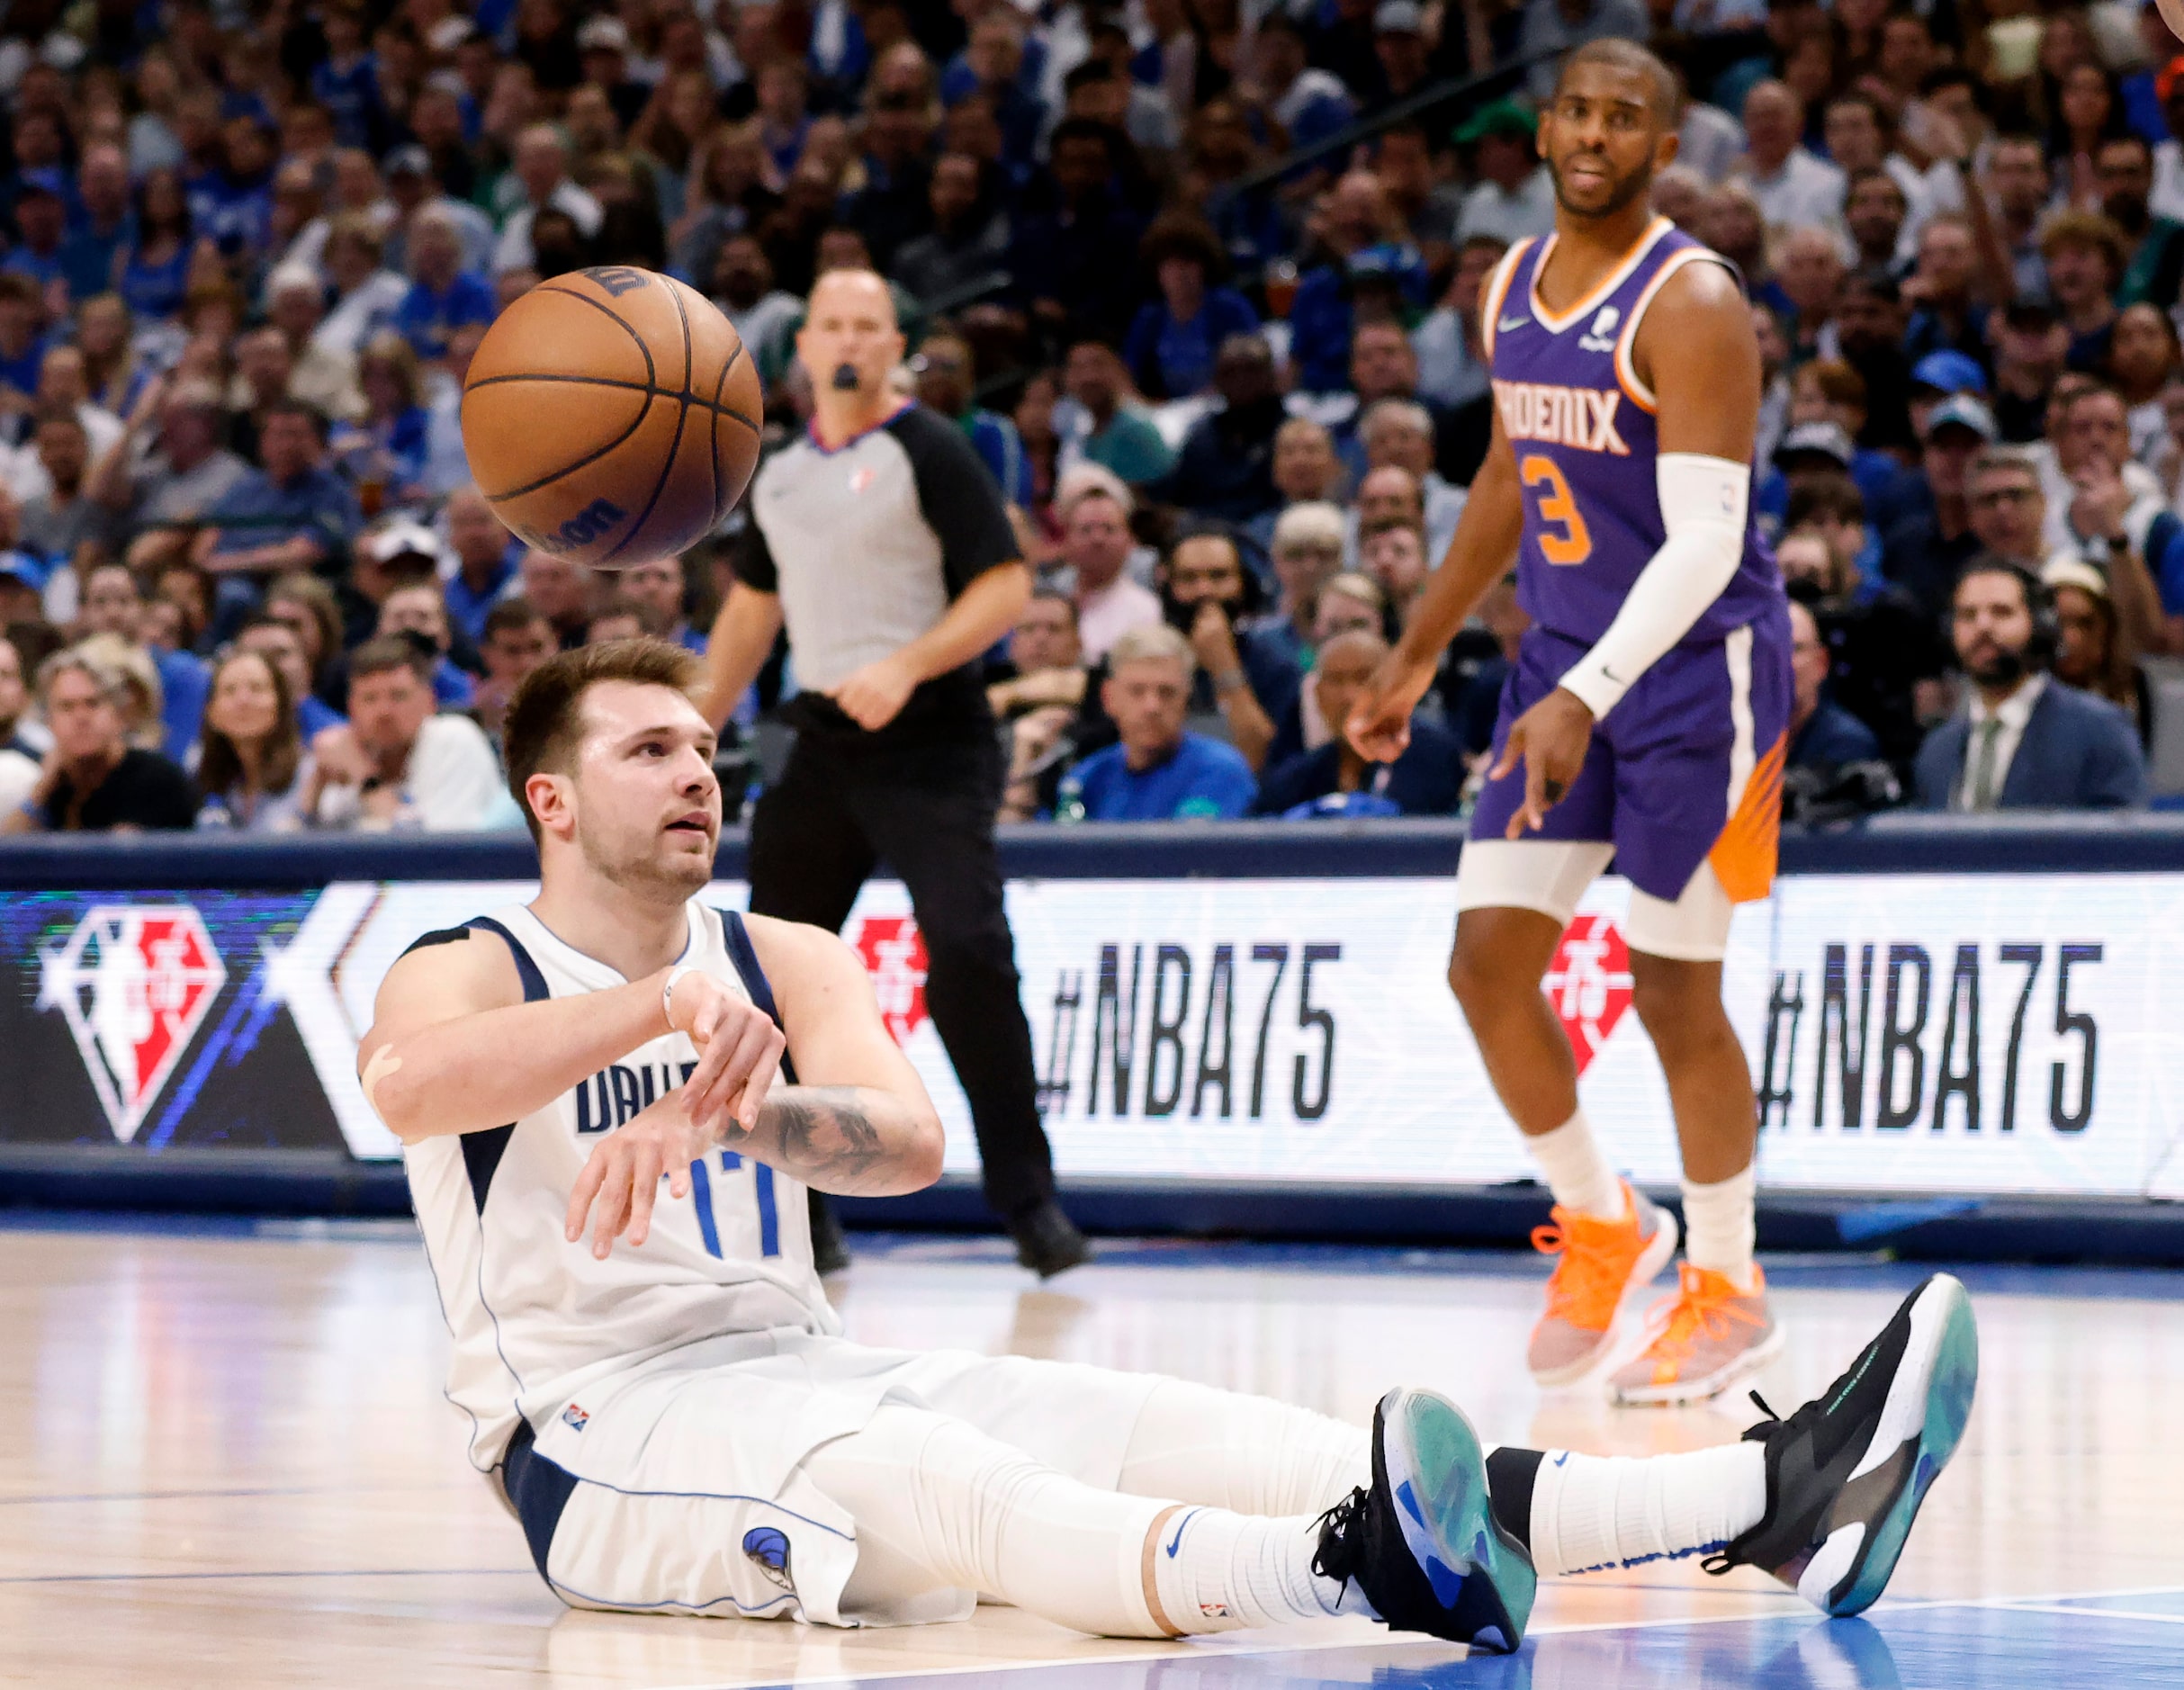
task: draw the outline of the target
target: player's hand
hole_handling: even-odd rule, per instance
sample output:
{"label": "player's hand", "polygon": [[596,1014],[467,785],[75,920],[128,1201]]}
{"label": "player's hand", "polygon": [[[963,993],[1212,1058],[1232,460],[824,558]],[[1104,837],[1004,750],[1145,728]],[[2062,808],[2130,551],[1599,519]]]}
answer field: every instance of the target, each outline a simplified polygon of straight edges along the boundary
{"label": "player's hand", "polygon": [[603,1261],[609,1255],[615,1238],[626,1235],[633,1247],[645,1243],[661,1180],[665,1174],[671,1198],[688,1197],[691,1187],[690,1164],[714,1149],[716,1137],[691,1118],[687,1087],[673,1090],[599,1139],[573,1186],[565,1222],[565,1238],[575,1245],[590,1227],[592,1255]]}
{"label": "player's hand", "polygon": [[1575,694],[1558,687],[1521,715],[1512,726],[1503,749],[1487,778],[1501,779],[1522,762],[1524,768],[1525,792],[1522,806],[1508,823],[1505,836],[1513,841],[1543,825],[1547,811],[1561,799],[1577,778],[1587,753],[1594,719],[1590,710]]}
{"label": "player's hand", "polygon": [[745,1132],[756,1128],[758,1114],[777,1074],[786,1043],[781,1030],[768,1014],[710,975],[692,971],[678,978],[668,1007],[670,1028],[688,1035],[700,1053],[700,1061],[681,1090],[692,1119],[709,1130],[717,1130],[729,1114]]}
{"label": "player's hand", "polygon": [[842,680],[830,694],[839,707],[862,728],[875,732],[889,724],[900,712],[918,683],[917,674],[895,654],[862,666]]}
{"label": "player's hand", "polygon": [[1356,751],[1369,762],[1391,762],[1408,746],[1410,717],[1434,679],[1434,661],[1411,658],[1399,647],[1383,660],[1344,724],[1344,732]]}

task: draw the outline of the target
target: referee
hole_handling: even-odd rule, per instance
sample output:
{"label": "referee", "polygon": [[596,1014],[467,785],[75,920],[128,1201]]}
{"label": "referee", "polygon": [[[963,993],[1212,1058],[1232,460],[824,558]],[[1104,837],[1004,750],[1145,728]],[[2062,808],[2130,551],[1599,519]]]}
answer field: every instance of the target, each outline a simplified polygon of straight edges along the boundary
{"label": "referee", "polygon": [[[907,886],[928,953],[927,1005],[971,1107],[988,1202],[1017,1239],[1019,1260],[1046,1278],[1089,1259],[1089,1246],[1056,1201],[1050,1151],[1038,1114],[1031,1040],[1022,1007],[993,831],[1003,773],[996,729],[974,664],[1013,626],[1032,586],[998,487],[957,426],[892,391],[888,380],[905,350],[886,283],[869,270],[828,272],[813,289],[796,351],[813,381],[815,411],[807,434],[766,460],[752,486],[745,542],[710,642],[711,719],[720,722],[757,677],[785,624],[800,693],[782,712],[799,734],[785,770],[759,798],[750,827],[749,875],[753,912],[839,930],[865,881],[883,858]],[[839,1229],[813,1193],[815,1250],[843,1261]]]}

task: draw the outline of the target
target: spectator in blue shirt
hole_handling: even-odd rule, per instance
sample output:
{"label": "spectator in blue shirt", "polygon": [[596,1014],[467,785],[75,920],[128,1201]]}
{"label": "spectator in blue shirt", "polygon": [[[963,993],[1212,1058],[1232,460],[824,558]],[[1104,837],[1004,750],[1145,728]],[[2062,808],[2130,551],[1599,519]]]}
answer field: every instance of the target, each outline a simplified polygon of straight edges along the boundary
{"label": "spectator in blue shirt", "polygon": [[428,578],[396,587],[382,600],[374,635],[405,634],[429,647],[433,658],[432,686],[437,706],[444,709],[464,709],[473,701],[474,679],[454,662],[449,653],[452,632],[446,607],[436,579]]}
{"label": "spectator in blue shirt", "polygon": [[1226,285],[1227,257],[1214,234],[1195,214],[1172,213],[1159,218],[1140,244],[1140,259],[1157,282],[1160,297],[1139,308],[1124,346],[1124,358],[1140,391],[1150,399],[1183,399],[1209,390],[1218,347],[1231,335],[1256,333],[1260,326],[1256,315],[1242,295]]}
{"label": "spectator in blue shirt", "polygon": [[1313,673],[1317,706],[1333,734],[1326,743],[1291,758],[1264,773],[1254,809],[1259,814],[1302,819],[1321,815],[1386,814],[1443,815],[1453,814],[1460,802],[1466,772],[1463,754],[1452,734],[1428,718],[1413,717],[1407,749],[1390,763],[1369,763],[1347,741],[1343,728],[1349,713],[1389,652],[1387,640],[1369,629],[1353,629],[1332,636],[1317,651]]}
{"label": "spectator in blue shirt", "polygon": [[148,645],[143,638],[144,604],[134,573],[121,563],[104,563],[91,571],[83,584],[77,626],[82,634],[108,634],[145,653],[158,676],[161,696],[162,750],[170,760],[182,764],[197,736],[209,686],[209,672],[203,661],[189,652]]}
{"label": "spectator in blue shirt", "polygon": [[1118,743],[1083,760],[1064,781],[1057,814],[1065,819],[1098,821],[1164,821],[1227,819],[1245,814],[1256,795],[1254,779],[1245,759],[1228,744],[1185,730],[1184,724],[1196,666],[1188,641],[1165,623],[1130,630],[1112,648],[1101,698],[1119,735]]}
{"label": "spectator in blue shirt", "polygon": [[973,445],[1008,499],[1027,508],[1033,501],[1033,469],[1012,421],[974,404],[975,373],[973,352],[966,342],[951,332],[942,331],[928,336],[911,362],[919,400],[938,414],[955,422]]}
{"label": "spectator in blue shirt", "polygon": [[463,269],[463,237],[452,211],[439,204],[428,204],[415,212],[405,235],[411,286],[397,310],[393,322],[422,361],[445,358],[451,331],[466,324],[490,324],[497,312],[492,286],[477,274]]}
{"label": "spectator in blue shirt", "polygon": [[213,240],[223,256],[255,257],[265,252],[271,234],[273,206],[271,184],[277,136],[263,119],[247,114],[230,117],[222,128],[224,167],[193,184],[191,211],[195,226]]}
{"label": "spectator in blue shirt", "polygon": [[113,287],[118,256],[131,236],[130,190],[126,155],[121,146],[99,142],[85,148],[76,175],[79,215],[60,247],[61,266],[73,301],[80,302]]}
{"label": "spectator in blue shirt", "polygon": [[246,618],[235,636],[235,648],[260,653],[281,672],[292,700],[301,738],[307,743],[326,727],[343,725],[346,718],[312,692],[312,679],[301,636],[293,625],[261,611]]}
{"label": "spectator in blue shirt", "polygon": [[1377,175],[1359,169],[1343,175],[1326,198],[1323,238],[1331,257],[1302,275],[1290,315],[1299,388],[1310,392],[1339,391],[1347,389],[1354,296],[1361,286],[1368,286],[1412,308],[1423,307],[1429,284],[1425,267]]}
{"label": "spectator in blue shirt", "polygon": [[59,194],[36,182],[26,184],[15,205],[15,218],[20,241],[0,264],[0,271],[24,275],[34,282],[43,295],[57,283],[67,283],[62,248],[66,232],[66,211]]}
{"label": "spectator in blue shirt", "polygon": [[259,470],[247,476],[215,504],[194,546],[194,561],[217,579],[215,639],[220,639],[258,602],[261,583],[286,571],[312,572],[343,562],[361,521],[355,499],[346,483],[323,464],[327,425],[317,410],[300,401],[280,399],[267,408],[259,425]]}
{"label": "spectator in blue shirt", "polygon": [[176,317],[184,305],[189,267],[196,240],[188,201],[175,171],[162,168],[148,173],[137,190],[130,237],[121,251],[116,287],[133,315],[143,322],[159,322]]}
{"label": "spectator in blue shirt", "polygon": [[482,645],[488,617],[493,606],[514,592],[521,549],[474,486],[465,485],[450,493],[443,511],[445,535],[457,570],[445,583],[445,597],[454,628],[472,646]]}

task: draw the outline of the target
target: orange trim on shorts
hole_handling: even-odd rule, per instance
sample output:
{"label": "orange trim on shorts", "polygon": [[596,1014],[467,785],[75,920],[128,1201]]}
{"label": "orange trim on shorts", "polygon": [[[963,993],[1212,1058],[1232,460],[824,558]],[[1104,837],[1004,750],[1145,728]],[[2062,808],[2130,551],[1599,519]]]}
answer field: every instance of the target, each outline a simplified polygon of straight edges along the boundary
{"label": "orange trim on shorts", "polygon": [[1752,902],[1768,897],[1777,867],[1783,778],[1786,767],[1786,731],[1753,769],[1735,813],[1730,816],[1707,858],[1732,903]]}

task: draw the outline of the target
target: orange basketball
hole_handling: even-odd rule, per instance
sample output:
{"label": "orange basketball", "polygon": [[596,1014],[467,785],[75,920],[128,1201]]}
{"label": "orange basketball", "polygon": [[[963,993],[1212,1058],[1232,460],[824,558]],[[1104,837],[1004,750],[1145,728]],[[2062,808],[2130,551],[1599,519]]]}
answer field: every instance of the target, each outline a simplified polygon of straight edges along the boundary
{"label": "orange basketball", "polygon": [[611,571],[682,552],[714,529],[745,490],[759,456],[762,392],[752,362],[725,315],[695,290],[661,274],[616,265],[561,275],[538,284],[504,310],[483,338],[470,365],[462,404],[462,431],[472,478],[502,522],[526,544]]}

